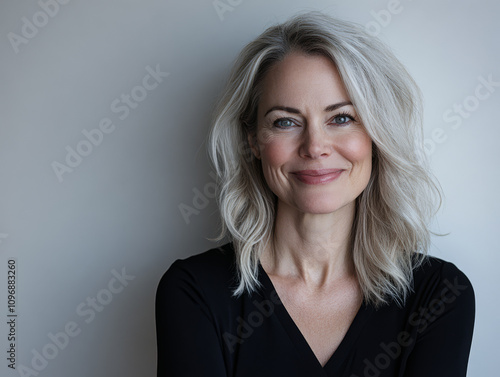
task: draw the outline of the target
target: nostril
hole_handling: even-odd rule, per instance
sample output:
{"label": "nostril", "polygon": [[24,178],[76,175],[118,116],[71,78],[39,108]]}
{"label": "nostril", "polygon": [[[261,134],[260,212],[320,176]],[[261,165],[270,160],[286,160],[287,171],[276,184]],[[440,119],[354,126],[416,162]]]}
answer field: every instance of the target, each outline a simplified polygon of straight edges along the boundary
{"label": "nostril", "polygon": [[305,139],[301,147],[301,154],[305,157],[313,158],[317,158],[321,156],[327,156],[331,154],[331,145],[326,141],[324,137],[320,136],[318,137]]}

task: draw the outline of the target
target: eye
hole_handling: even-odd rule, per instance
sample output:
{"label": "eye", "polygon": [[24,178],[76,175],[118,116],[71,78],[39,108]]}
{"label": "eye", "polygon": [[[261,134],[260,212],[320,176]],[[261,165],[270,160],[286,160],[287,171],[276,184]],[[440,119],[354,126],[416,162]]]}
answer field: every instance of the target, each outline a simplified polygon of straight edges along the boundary
{"label": "eye", "polygon": [[337,124],[338,125],[346,125],[350,123],[352,121],[354,121],[354,118],[350,115],[346,113],[342,113],[344,114],[339,114],[337,115],[332,119],[333,123]]}
{"label": "eye", "polygon": [[276,120],[273,123],[274,126],[280,128],[290,128],[296,125],[296,123],[292,120],[288,118],[280,118]]}

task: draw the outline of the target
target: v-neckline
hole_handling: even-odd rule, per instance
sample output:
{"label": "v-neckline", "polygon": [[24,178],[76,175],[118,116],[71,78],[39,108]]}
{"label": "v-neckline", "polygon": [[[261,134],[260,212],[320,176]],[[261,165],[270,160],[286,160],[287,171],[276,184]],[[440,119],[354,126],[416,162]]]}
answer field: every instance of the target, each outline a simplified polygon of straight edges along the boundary
{"label": "v-neckline", "polygon": [[[309,344],[293,319],[284,305],[280,298],[281,305],[275,305],[275,311],[276,315],[294,345],[297,349],[300,355],[306,355],[312,368],[316,370],[323,376],[332,376],[340,372],[340,368],[357,340],[368,318],[372,311],[372,307],[367,305],[363,301],[341,342],[324,366],[322,366]],[[273,292],[279,298],[278,293],[268,274],[264,269],[259,260],[258,265],[260,278],[259,280],[263,285],[266,296],[269,298]]]}

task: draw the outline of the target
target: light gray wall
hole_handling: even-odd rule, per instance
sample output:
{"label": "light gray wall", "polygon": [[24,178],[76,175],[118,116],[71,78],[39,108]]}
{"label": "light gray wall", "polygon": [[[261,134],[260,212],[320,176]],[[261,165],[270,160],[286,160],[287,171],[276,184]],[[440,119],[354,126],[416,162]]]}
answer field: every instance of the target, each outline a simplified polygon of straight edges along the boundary
{"label": "light gray wall", "polygon": [[[499,347],[498,300],[499,272],[498,220],[499,148],[500,53],[498,48],[500,3],[496,1],[367,0],[357,1],[308,0],[280,1],[220,0],[232,9],[218,15],[212,0],[174,1],[144,0],[69,0],[30,1],[3,1],[0,7],[0,115],[0,260],[1,350],[8,349],[7,278],[8,260],[16,259],[16,321],[17,366],[32,368],[39,376],[155,376],[154,294],[159,278],[175,259],[201,252],[213,245],[206,239],[215,235],[217,214],[211,194],[212,182],[204,145],[212,107],[232,61],[240,49],[266,27],[303,9],[318,9],[364,24],[388,43],[413,74],[423,91],[426,101],[426,135],[434,169],[447,197],[434,229],[451,235],[434,238],[432,254],[453,261],[473,281],[477,298],[477,316],[469,376],[496,376]],[[35,375],[9,370],[4,352],[0,362],[0,376]],[[179,208],[182,204],[199,207],[199,213],[184,220]],[[206,194],[208,203],[196,201],[194,189]],[[67,157],[68,149],[79,149],[83,158]],[[484,80],[494,80],[492,87],[475,90]],[[35,357],[37,351],[50,356],[47,362]],[[94,296],[107,305],[91,307]],[[132,93],[135,98],[126,106],[124,95]],[[90,144],[83,132],[91,132],[95,145]],[[465,108],[460,116],[455,106]]]}

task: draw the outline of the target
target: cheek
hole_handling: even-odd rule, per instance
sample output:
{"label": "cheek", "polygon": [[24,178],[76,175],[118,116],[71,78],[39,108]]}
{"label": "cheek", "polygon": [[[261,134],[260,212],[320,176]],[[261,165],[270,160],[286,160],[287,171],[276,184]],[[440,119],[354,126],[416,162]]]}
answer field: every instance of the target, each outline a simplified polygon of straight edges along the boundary
{"label": "cheek", "polygon": [[283,137],[283,135],[277,135],[270,132],[264,132],[259,135],[259,139],[258,141],[263,165],[266,165],[272,167],[279,167],[288,161],[295,148],[293,141],[288,137]]}
{"label": "cheek", "polygon": [[369,136],[363,131],[358,131],[344,136],[339,142],[338,146],[338,150],[342,151],[342,155],[346,158],[353,164],[365,164],[369,163],[371,168],[372,152],[372,142]]}

